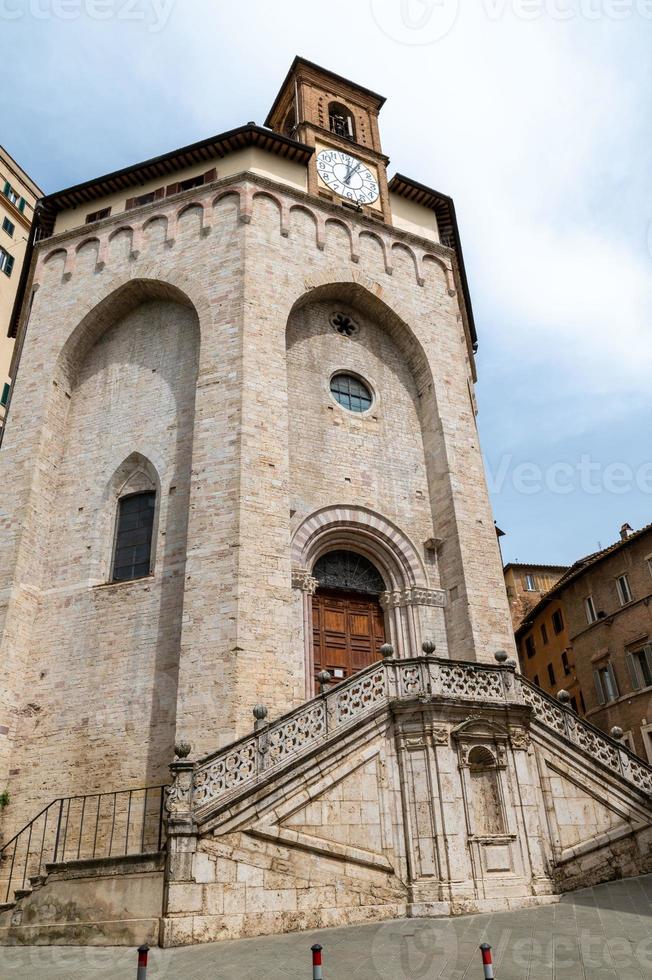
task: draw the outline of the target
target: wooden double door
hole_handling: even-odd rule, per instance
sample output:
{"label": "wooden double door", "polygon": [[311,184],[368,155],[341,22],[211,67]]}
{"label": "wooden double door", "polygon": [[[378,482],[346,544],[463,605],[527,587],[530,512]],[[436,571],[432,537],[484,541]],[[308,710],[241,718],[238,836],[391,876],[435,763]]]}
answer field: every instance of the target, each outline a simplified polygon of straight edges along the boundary
{"label": "wooden double door", "polygon": [[381,659],[380,650],[385,641],[384,615],[377,596],[339,590],[319,589],[312,598],[313,628],[314,671],[315,678],[322,670],[328,670],[336,684],[365,667]]}

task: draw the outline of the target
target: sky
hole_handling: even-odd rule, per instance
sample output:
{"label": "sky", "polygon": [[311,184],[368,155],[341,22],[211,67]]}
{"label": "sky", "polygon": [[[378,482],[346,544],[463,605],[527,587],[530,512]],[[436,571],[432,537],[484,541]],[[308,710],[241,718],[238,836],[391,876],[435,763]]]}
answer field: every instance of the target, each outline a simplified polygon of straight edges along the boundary
{"label": "sky", "polygon": [[652,0],[437,0],[293,0],[224,2],[220,0],[0,0],[1,84],[5,98],[0,141],[48,193],[251,121],[261,124],[296,53],[387,96],[380,128],[390,167],[455,198],[478,333],[478,419],[492,502],[506,561],[564,564],[615,540],[624,521],[636,528],[652,522],[652,331],[652,57]]}

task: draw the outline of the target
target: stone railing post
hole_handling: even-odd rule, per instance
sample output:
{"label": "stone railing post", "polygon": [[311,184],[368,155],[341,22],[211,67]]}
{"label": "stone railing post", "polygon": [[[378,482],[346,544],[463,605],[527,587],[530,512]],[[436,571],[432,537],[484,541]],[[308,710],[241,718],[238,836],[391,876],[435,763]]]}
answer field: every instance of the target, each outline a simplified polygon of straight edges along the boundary
{"label": "stone railing post", "polygon": [[[624,775],[629,777],[630,761],[628,754],[619,747],[618,751],[618,755],[620,767]],[[618,726],[614,726],[610,731],[611,737],[617,742],[622,743],[624,733],[623,729]]]}
{"label": "stone railing post", "polygon": [[253,708],[254,724],[254,730],[256,734],[257,768],[257,772],[263,772],[266,767],[266,763],[269,750],[269,739],[268,734],[269,722],[267,721],[268,713],[268,708],[260,703]]}
{"label": "stone railing post", "polygon": [[169,766],[172,777],[172,783],[168,791],[166,801],[168,849],[168,881],[193,881],[193,859],[197,846],[197,827],[193,811],[193,777],[195,762],[188,758],[192,748],[189,742],[180,739],[175,746],[176,759]]}
{"label": "stone railing post", "polygon": [[387,688],[387,696],[390,701],[400,696],[400,690],[397,673],[394,646],[390,643],[385,643],[380,649],[380,653],[383,659]]}

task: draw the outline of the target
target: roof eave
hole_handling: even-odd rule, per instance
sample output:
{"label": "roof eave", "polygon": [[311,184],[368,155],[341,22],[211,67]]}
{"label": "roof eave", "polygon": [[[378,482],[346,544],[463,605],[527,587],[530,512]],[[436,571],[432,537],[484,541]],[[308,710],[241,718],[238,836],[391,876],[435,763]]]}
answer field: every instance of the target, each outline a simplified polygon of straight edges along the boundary
{"label": "roof eave", "polygon": [[[46,195],[41,202],[46,211],[59,211],[76,203],[84,203],[108,193],[105,185],[118,183],[122,187],[136,186],[142,182],[142,177],[162,177],[183,165],[182,158],[196,157],[198,163],[213,156],[223,157],[234,150],[228,146],[235,141],[250,145],[267,144],[266,148],[274,152],[274,148],[286,150],[282,155],[290,156],[298,162],[307,162],[314,153],[314,149],[300,142],[255,125],[245,125],[226,132],[101,176]],[[234,147],[240,150],[245,145]]]}
{"label": "roof eave", "polygon": [[464,257],[454,201],[449,195],[445,195],[402,174],[396,173],[389,183],[389,190],[430,209],[436,213],[438,209],[447,209],[454,249],[457,255],[463,296],[466,309],[471,340],[474,353],[477,351],[478,339],[465,264]]}

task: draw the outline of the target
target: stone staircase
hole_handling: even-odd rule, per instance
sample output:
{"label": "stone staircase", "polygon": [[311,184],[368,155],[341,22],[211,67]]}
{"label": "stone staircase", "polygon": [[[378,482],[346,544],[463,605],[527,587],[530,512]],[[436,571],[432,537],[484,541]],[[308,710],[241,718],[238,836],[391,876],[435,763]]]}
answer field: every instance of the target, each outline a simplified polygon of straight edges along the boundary
{"label": "stone staircase", "polygon": [[[533,727],[590,757],[590,763],[601,767],[652,802],[652,768],[620,742],[581,718],[564,703],[546,694],[506,663],[491,665],[444,660],[428,656],[407,660],[397,660],[390,656],[271,723],[258,722],[256,732],[192,764],[192,810],[200,826],[233,801],[269,780],[287,765],[292,765],[304,755],[344,733],[349,727],[393,702],[453,700],[460,703],[487,705],[521,704],[530,709]],[[170,797],[173,805],[178,792],[173,786]]]}
{"label": "stone staircase", "polygon": [[270,723],[262,706],[254,708],[255,731],[203,759],[191,760],[191,746],[179,743],[170,786],[54,801],[0,850],[0,875],[6,903],[0,909],[0,944],[160,943],[168,946],[411,915],[447,915],[553,902],[560,891],[652,870],[652,769],[622,745],[525,680],[503,654],[494,665],[436,659],[426,643],[423,656],[398,661],[387,647],[385,659]]}
{"label": "stone staircase", "polygon": [[426,648],[422,657],[397,661],[392,655],[269,724],[262,707],[255,708],[256,731],[200,761],[191,761],[189,745],[177,747],[182,756],[171,766],[173,781],[168,800],[168,885],[161,940],[167,946],[409,915],[445,915],[553,901],[561,890],[652,870],[652,769],[620,743],[578,717],[568,706],[528,683],[502,655],[496,665],[439,660]]}
{"label": "stone staircase", "polygon": [[[7,944],[36,942],[45,943],[76,940],[85,943],[98,942],[106,936],[110,940],[118,928],[131,939],[135,938],[124,922],[119,927],[119,918],[125,919],[124,908],[134,904],[131,897],[136,879],[160,879],[161,900],[156,901],[157,884],[147,889],[154,894],[155,916],[149,915],[150,934],[155,920],[154,939],[158,939],[158,919],[161,914],[165,835],[163,815],[166,786],[144,788],[56,799],[47,806],[0,849],[0,941]],[[107,934],[99,925],[106,913],[107,903],[102,893],[105,888],[114,893],[115,917]],[[94,904],[105,909],[96,915],[97,922],[88,922],[88,911]],[[133,907],[133,921],[140,921],[138,909]],[[144,899],[151,912],[152,895]],[[135,906],[141,901],[134,896]]]}

